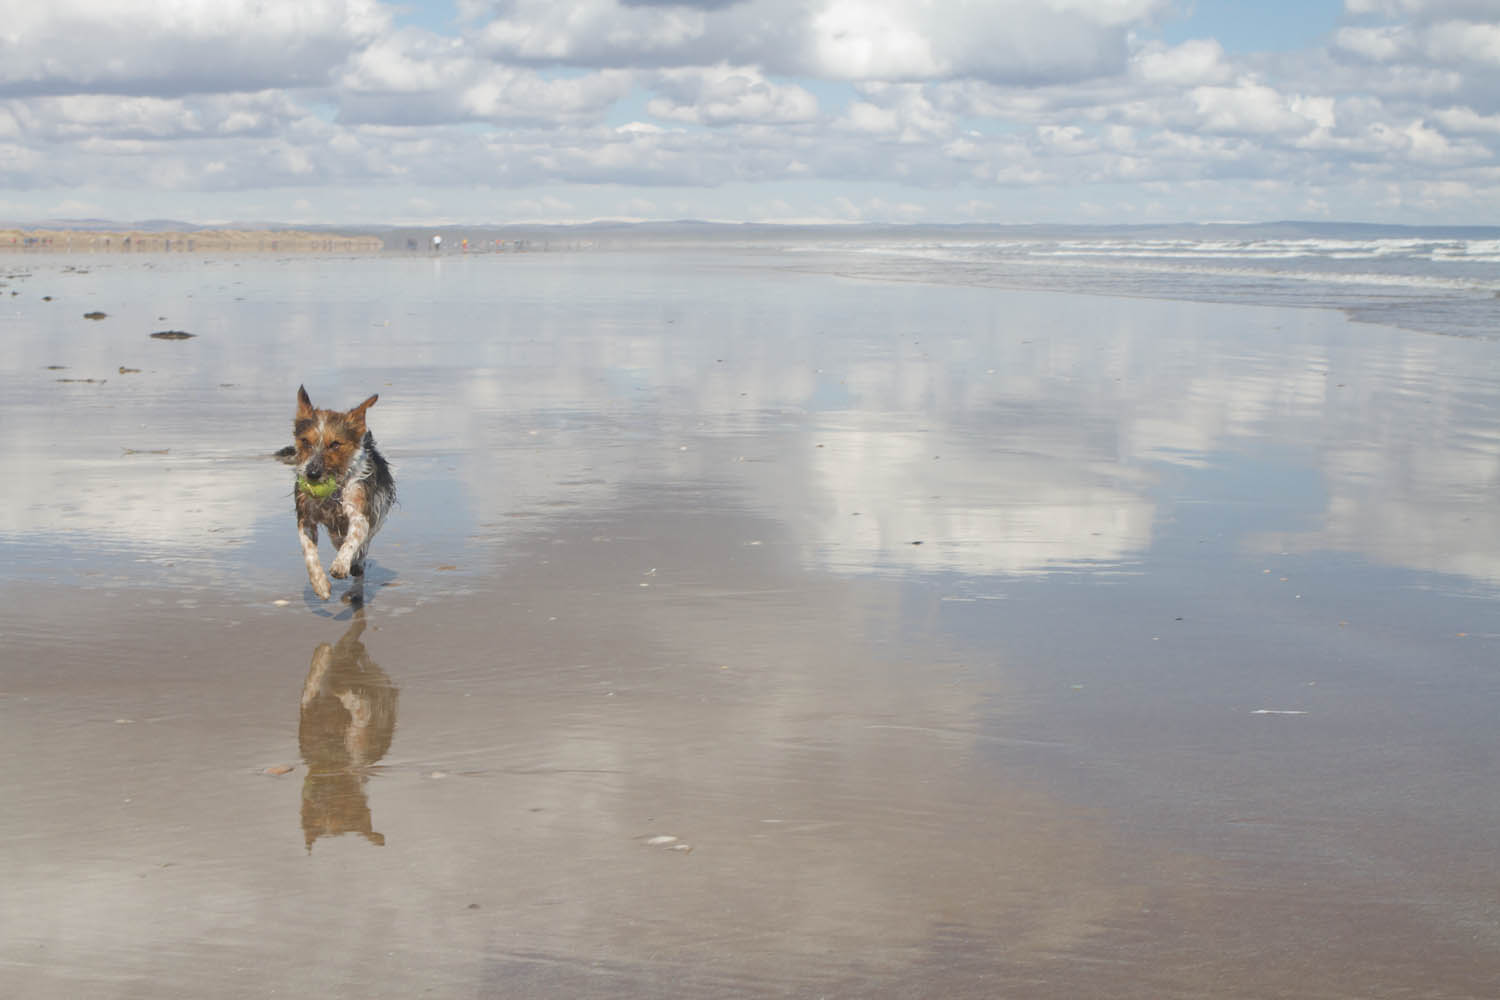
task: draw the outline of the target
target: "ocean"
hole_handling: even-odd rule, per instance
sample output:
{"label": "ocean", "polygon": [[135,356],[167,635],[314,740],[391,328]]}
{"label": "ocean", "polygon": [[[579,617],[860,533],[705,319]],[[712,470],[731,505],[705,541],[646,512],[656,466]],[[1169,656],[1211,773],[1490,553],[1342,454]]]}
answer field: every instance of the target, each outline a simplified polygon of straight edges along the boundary
{"label": "ocean", "polygon": [[1142,235],[1103,227],[1092,232],[1042,236],[1002,235],[976,240],[948,233],[914,231],[895,239],[809,240],[791,246],[797,252],[845,259],[839,270],[869,278],[1210,302],[1338,309],[1358,321],[1446,335],[1490,339],[1500,338],[1500,229],[1456,235],[1452,230],[1400,231],[1385,235],[1262,235],[1259,228],[1231,235]]}

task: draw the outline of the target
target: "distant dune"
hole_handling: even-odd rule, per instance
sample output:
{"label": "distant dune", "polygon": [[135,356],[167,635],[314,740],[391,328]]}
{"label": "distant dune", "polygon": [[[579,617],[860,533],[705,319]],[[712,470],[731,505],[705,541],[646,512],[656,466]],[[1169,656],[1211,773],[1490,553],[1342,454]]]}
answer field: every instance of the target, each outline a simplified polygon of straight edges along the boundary
{"label": "distant dune", "polygon": [[119,231],[0,228],[0,252],[8,250],[97,252],[379,252],[384,245],[377,235],[342,235],[334,233],[291,230],[274,231],[210,229],[189,232],[151,231],[123,229]]}

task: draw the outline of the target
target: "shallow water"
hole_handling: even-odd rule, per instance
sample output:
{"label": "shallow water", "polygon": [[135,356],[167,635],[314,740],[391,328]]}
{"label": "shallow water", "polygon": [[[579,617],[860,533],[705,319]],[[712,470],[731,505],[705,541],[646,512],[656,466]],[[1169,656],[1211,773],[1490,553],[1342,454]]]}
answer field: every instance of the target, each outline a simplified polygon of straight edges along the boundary
{"label": "shallow water", "polygon": [[1270,233],[1265,227],[1218,228],[1219,236],[1153,233],[1106,227],[1070,235],[911,230],[886,239],[867,235],[860,239],[812,238],[791,242],[788,249],[807,254],[811,267],[879,280],[912,281],[1222,303],[1338,309],[1363,322],[1460,337],[1496,340],[1500,312],[1500,229],[1370,230],[1366,227],[1340,227],[1342,234]]}
{"label": "shallow water", "polygon": [[[457,258],[0,259],[0,594],[0,789],[0,974],[21,996],[562,995],[1489,997],[1500,975],[1495,899],[1495,587],[1500,578],[1500,407],[1492,345],[1349,323],[1336,313],[840,280],[774,253],[566,253]],[[289,472],[268,455],[287,441],[298,383],[321,405],[345,407],[379,391],[370,426],[395,466],[402,502],[375,543],[364,611],[311,597],[292,530]],[[146,337],[165,327],[199,334],[175,343]]]}

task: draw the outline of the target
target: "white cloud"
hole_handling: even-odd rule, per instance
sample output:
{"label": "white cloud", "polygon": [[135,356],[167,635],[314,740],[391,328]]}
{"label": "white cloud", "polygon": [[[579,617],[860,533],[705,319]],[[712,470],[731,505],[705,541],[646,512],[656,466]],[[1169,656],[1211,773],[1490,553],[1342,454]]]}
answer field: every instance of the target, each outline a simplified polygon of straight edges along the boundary
{"label": "white cloud", "polygon": [[911,144],[926,143],[952,135],[956,126],[952,115],[934,105],[923,87],[912,84],[865,84],[858,88],[859,95],[865,99],[852,102],[845,113],[833,126],[838,129]]}
{"label": "white cloud", "polygon": [[658,96],[647,105],[649,113],[660,119],[707,125],[720,125],[751,122],[778,124],[806,123],[816,119],[819,111],[818,99],[801,86],[770,82],[757,69],[720,64],[714,67],[665,70],[657,75],[651,83]]}
{"label": "white cloud", "polygon": [[1346,52],[1374,61],[1383,62],[1396,59],[1409,44],[1408,35],[1404,29],[1388,27],[1348,27],[1339,29],[1335,36],[1335,45]]}
{"label": "white cloud", "polygon": [[1423,43],[1424,53],[1435,62],[1454,60],[1492,67],[1500,67],[1500,25],[1492,23],[1479,23],[1455,21],[1447,21],[1433,26],[1426,34]]}
{"label": "white cloud", "polygon": [[1477,4],[1433,4],[1421,6],[1420,16],[1400,23],[1367,25],[1358,24],[1341,27],[1334,35],[1334,51],[1346,57],[1376,63],[1454,69],[1493,75],[1500,70],[1500,11],[1493,3],[1481,14]]}
{"label": "white cloud", "polygon": [[570,117],[597,118],[630,90],[631,82],[628,76],[616,72],[606,71],[578,78],[549,79],[532,72],[492,66],[464,88],[459,97],[460,107],[471,117],[494,121],[537,120],[553,121]]}
{"label": "white cloud", "polygon": [[343,119],[354,122],[382,122],[415,125],[471,121],[510,122],[583,118],[597,120],[631,88],[630,74],[606,70],[577,76],[547,77],[530,68],[499,65],[481,58],[459,41],[409,29],[383,37],[354,56],[339,80],[339,105]]}
{"label": "white cloud", "polygon": [[259,2],[255,0],[177,0],[169,5],[150,0],[25,0],[5,4],[4,26],[0,28],[0,95],[106,93],[167,96],[327,83],[347,56],[375,38],[389,22],[389,12],[375,0],[300,0],[296,3]]}
{"label": "white cloud", "polygon": [[638,4],[622,5],[611,0],[583,0],[563,5],[550,0],[497,0],[466,5],[484,51],[495,57],[526,62],[593,66],[756,65],[773,74],[856,80],[906,80],[968,75],[1016,82],[1086,78],[1119,71],[1127,60],[1129,31],[1166,7],[1166,0],[958,0],[913,3],[902,0],[748,0],[743,3],[707,6]]}
{"label": "white cloud", "polygon": [[811,48],[803,70],[831,78],[874,80],[911,80],[969,76],[1003,82],[1034,83],[1084,79],[1120,72],[1127,64],[1129,28],[1142,24],[1166,5],[1149,0],[1026,0],[949,0],[943,3],[911,3],[900,0],[829,0],[813,6],[809,21]]}
{"label": "white cloud", "polygon": [[1086,135],[1082,129],[1076,126],[1059,126],[1045,125],[1039,127],[1037,131],[1039,140],[1044,147],[1063,155],[1077,155],[1095,152],[1099,149],[1099,143],[1094,139]]}
{"label": "white cloud", "polygon": [[1381,16],[1389,18],[1404,18],[1422,22],[1451,18],[1470,18],[1483,19],[1497,14],[1495,0],[1345,0],[1344,8],[1347,13],[1354,16]]}
{"label": "white cloud", "polygon": [[1171,48],[1158,43],[1148,44],[1133,55],[1131,62],[1131,70],[1134,76],[1146,83],[1185,86],[1226,82],[1233,73],[1225,61],[1223,48],[1217,41],[1210,39],[1195,39]]}
{"label": "white cloud", "polygon": [[1433,115],[1448,131],[1459,133],[1487,133],[1500,134],[1500,115],[1483,115],[1468,107],[1454,107],[1436,110]]}
{"label": "white cloud", "polygon": [[1241,81],[1232,87],[1200,87],[1192,91],[1191,98],[1201,118],[1201,127],[1212,132],[1233,134],[1248,133],[1303,133],[1309,130],[1313,123],[1290,108],[1290,100],[1269,86],[1249,81]]}
{"label": "white cloud", "polygon": [[859,101],[851,104],[846,114],[839,124],[850,131],[882,136],[892,136],[899,133],[900,127],[898,114],[894,109],[882,108],[869,102]]}
{"label": "white cloud", "polygon": [[[1445,212],[1462,222],[1500,193],[1500,20],[1485,3],[1349,2],[1340,30],[1322,46],[1288,53],[1246,53],[1208,36],[1169,46],[1151,34],[1167,0],[630,0],[465,0],[451,34],[399,26],[381,0],[250,0],[25,4],[0,27],[0,186],[35,207],[81,187],[132,207],[140,193],[178,191],[184,203],[244,191],[236,206],[268,203],[249,194],[286,186],[339,193],[312,204],[382,206],[419,194],[450,216],[465,211],[464,191],[511,189],[530,217],[605,215],[636,198],[664,213],[739,218],[759,204],[768,218],[865,217],[871,203],[863,194],[843,206],[788,194],[787,187],[881,185],[888,218],[918,206],[944,220],[973,219],[980,203],[1057,218],[1096,213],[1188,213],[1193,191],[1215,191],[1214,214],[1295,216],[1308,204],[1339,212]],[[572,198],[568,190],[608,185],[613,195]],[[1358,200],[1339,179],[1371,185]]]}
{"label": "white cloud", "polygon": [[342,76],[341,87],[355,92],[391,94],[431,92],[452,85],[472,70],[473,60],[465,55],[459,40],[444,38],[416,30],[406,30],[379,37],[353,56]]}
{"label": "white cloud", "polygon": [[7,119],[34,140],[53,141],[121,139],[148,139],[163,140],[220,136],[261,136],[290,129],[297,120],[311,113],[276,91],[264,91],[255,93],[216,95],[180,98],[133,97],[85,94],[0,102],[0,130]]}
{"label": "white cloud", "polygon": [[879,0],[832,0],[811,19],[815,59],[824,74],[837,78],[857,79],[922,78],[948,75],[952,69],[951,59],[935,51],[934,40],[918,21],[920,8]]}
{"label": "white cloud", "polygon": [[571,3],[555,3],[550,0],[496,0],[489,4],[470,4],[469,17],[485,21],[476,35],[484,50],[494,56],[528,62],[624,66],[712,62],[711,46],[700,47],[709,40],[709,14],[687,6],[623,6],[612,0],[577,0]]}

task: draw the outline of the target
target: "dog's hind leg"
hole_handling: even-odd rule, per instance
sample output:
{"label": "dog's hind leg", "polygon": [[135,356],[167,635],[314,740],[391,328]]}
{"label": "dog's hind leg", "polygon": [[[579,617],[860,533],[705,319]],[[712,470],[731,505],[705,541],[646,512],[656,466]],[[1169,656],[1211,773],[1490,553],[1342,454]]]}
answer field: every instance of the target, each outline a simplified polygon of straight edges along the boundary
{"label": "dog's hind leg", "polygon": [[316,523],[299,523],[299,536],[310,583],[316,595],[323,600],[327,600],[331,595],[331,582],[321,566],[317,545],[318,528]]}

